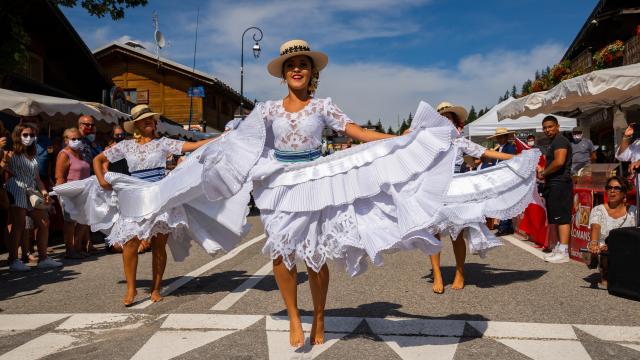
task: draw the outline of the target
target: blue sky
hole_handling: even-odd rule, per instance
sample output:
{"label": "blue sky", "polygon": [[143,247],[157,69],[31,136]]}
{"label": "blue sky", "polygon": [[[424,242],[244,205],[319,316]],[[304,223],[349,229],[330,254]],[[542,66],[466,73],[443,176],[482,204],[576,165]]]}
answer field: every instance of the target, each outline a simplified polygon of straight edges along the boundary
{"label": "blue sky", "polygon": [[277,54],[280,43],[298,37],[307,40],[313,49],[327,52],[331,63],[321,75],[318,97],[331,97],[350,117],[359,122],[382,120],[385,125],[397,126],[397,120],[415,109],[420,99],[435,105],[445,100],[466,106],[491,107],[504,92],[514,84],[518,87],[537,70],[558,62],[597,2],[593,0],[516,0],[471,1],[467,0],[406,0],[241,1],[151,0],[145,8],[128,9],[124,20],[99,19],[92,17],[81,7],[71,9],[62,7],[63,11],[92,51],[113,41],[136,40],[153,51],[153,26],[151,18],[154,9],[158,13],[161,29],[169,43],[161,55],[187,65],[192,64],[197,7],[200,8],[196,68],[212,74],[239,90],[240,45],[242,30],[252,25],[260,27],[264,33],[261,57],[255,61],[251,55],[250,32],[245,38],[245,96],[261,100],[283,98],[287,89],[266,72],[266,64]]}

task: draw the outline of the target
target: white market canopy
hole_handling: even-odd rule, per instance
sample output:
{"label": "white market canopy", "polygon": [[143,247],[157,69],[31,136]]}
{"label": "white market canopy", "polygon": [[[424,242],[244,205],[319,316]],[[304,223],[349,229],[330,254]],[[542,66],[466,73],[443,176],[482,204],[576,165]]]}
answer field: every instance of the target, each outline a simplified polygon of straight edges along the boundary
{"label": "white market canopy", "polygon": [[197,131],[187,130],[180,126],[165,122],[161,120],[162,121],[158,121],[157,128],[158,133],[171,135],[175,136],[179,136],[186,139],[191,140],[197,141],[220,135],[220,132],[218,131],[209,132],[205,133]]}
{"label": "white market canopy", "polygon": [[[542,120],[547,114],[538,114],[532,117],[525,116],[514,119],[510,119],[498,120],[498,113],[501,109],[517,100],[512,97],[494,106],[484,115],[464,127],[464,136],[487,136],[495,134],[496,128],[501,127],[509,129],[511,131],[530,129],[535,129],[536,132],[542,132]],[[559,116],[556,116],[560,125],[562,131],[571,131],[576,125],[576,119]]]}
{"label": "white market canopy", "polygon": [[498,119],[504,119],[525,116],[530,116],[542,113],[552,113],[578,110],[585,112],[594,109],[628,104],[640,98],[640,63],[596,71],[561,82],[549,91],[534,93],[516,100],[498,110]]}
{"label": "white market canopy", "polygon": [[85,102],[72,99],[62,98],[30,93],[19,92],[0,88],[0,110],[16,116],[27,116],[46,115],[50,117],[64,117],[73,116],[77,122],[77,116],[84,115],[89,115],[93,117],[97,120],[102,120],[111,124],[118,124],[120,119],[128,119],[129,115],[99,103]]}

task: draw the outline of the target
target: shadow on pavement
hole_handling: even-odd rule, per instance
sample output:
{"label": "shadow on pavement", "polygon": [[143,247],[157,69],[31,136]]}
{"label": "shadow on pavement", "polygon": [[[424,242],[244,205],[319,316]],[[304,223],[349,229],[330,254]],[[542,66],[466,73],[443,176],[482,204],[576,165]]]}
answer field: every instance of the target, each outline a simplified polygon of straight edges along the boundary
{"label": "shadow on pavement", "polygon": [[[10,272],[8,269],[0,271],[0,281],[3,285],[0,288],[0,301],[38,294],[44,290],[40,289],[43,285],[73,280],[81,273],[71,269],[66,266],[61,268],[53,269],[38,269],[33,266],[31,271],[23,272]],[[67,265],[67,261],[62,261]]]}
{"label": "shadow on pavement", "polygon": [[[474,285],[479,288],[489,288],[508,285],[514,283],[535,281],[548,272],[545,270],[520,270],[497,268],[486,264],[472,263],[465,263],[465,285]],[[455,275],[455,266],[441,266],[442,274],[445,284],[452,282]],[[433,279],[433,274],[431,273],[422,277],[424,278]]]}

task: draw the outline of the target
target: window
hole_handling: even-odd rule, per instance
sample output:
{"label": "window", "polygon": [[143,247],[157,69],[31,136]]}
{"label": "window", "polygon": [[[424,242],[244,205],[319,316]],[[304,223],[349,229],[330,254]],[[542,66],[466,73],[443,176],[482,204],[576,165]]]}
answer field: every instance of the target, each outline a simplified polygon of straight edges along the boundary
{"label": "window", "polygon": [[129,88],[127,89],[123,89],[124,94],[125,93],[127,101],[134,104],[137,104],[137,89]]}

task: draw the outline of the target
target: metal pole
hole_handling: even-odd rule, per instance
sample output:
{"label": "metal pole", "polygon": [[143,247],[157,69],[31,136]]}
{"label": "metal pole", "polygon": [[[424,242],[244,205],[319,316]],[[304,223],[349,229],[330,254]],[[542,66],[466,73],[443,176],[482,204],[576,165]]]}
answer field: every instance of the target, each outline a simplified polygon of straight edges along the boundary
{"label": "metal pole", "polygon": [[[197,39],[198,32],[199,16],[199,6],[197,10],[196,30],[195,34],[194,51],[193,61],[192,74],[192,88],[195,83],[195,67],[196,61]],[[190,99],[190,111],[187,130],[190,130],[193,112],[193,94],[191,94]]]}
{"label": "metal pole", "polygon": [[[252,25],[250,28],[245,29],[242,35],[241,44],[241,65],[240,72],[241,76],[240,91],[240,111],[242,119],[246,118],[245,117],[244,112],[244,100],[243,87],[244,65],[244,58],[243,54],[244,48],[244,37],[247,32],[252,29],[257,31],[252,35],[253,39],[256,43],[262,40],[263,34],[261,29]],[[259,34],[259,37],[256,36]]]}

